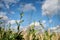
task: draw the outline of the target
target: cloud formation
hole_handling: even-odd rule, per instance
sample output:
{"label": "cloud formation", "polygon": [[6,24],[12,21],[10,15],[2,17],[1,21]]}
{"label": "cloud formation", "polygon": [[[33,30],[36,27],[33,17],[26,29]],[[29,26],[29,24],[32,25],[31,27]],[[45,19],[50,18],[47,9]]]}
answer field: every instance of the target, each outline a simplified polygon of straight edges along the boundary
{"label": "cloud formation", "polygon": [[50,16],[58,14],[60,14],[60,13],[57,12],[60,11],[60,4],[59,3],[60,1],[56,0],[46,0],[44,4],[42,6],[42,15],[46,15]]}
{"label": "cloud formation", "polygon": [[25,4],[23,8],[23,11],[32,11],[30,10],[36,11],[35,5],[34,7],[33,4],[29,3],[31,4]]}
{"label": "cloud formation", "polygon": [[30,25],[40,26],[39,22],[34,22],[36,23],[33,22],[29,25],[32,26]]}
{"label": "cloud formation", "polygon": [[55,26],[57,27],[52,27],[50,28],[52,32],[60,32],[60,25]]}
{"label": "cloud formation", "polygon": [[[2,7],[2,4],[7,8],[9,9],[11,4],[14,3],[15,4],[19,1],[15,0],[1,0],[1,4],[0,2],[1,6],[0,7]],[[4,2],[4,3],[3,4],[3,2]]]}
{"label": "cloud formation", "polygon": [[16,21],[19,22],[20,20],[9,20],[8,23],[13,24],[11,25],[16,24]]}
{"label": "cloud formation", "polygon": [[0,27],[4,26],[2,27],[4,27],[8,21],[8,17],[7,17],[5,12],[0,12],[0,19],[1,17],[0,21],[4,23],[0,24]]}
{"label": "cloud formation", "polygon": [[[28,26],[35,25],[35,27],[40,29],[41,27],[42,30],[42,28],[39,22],[33,22]],[[45,19],[44,21],[43,19],[41,23],[44,27],[45,28],[47,26],[46,23]],[[40,28],[39,28],[39,27],[40,27]]]}
{"label": "cloud formation", "polygon": [[2,17],[2,20],[8,20],[8,17],[7,17],[5,12],[0,12],[0,17]]}

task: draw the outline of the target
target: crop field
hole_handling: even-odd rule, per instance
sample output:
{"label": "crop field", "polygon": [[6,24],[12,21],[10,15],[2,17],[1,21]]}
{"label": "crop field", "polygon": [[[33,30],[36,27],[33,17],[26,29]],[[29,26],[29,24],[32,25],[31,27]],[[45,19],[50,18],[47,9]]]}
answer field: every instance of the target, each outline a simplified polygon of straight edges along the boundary
{"label": "crop field", "polygon": [[0,0],[0,40],[60,40],[60,0]]}
{"label": "crop field", "polygon": [[[44,28],[43,24],[40,23],[40,26],[39,27],[42,27],[42,29],[41,30],[44,29],[44,32],[41,33],[42,32],[36,31],[34,27],[35,27],[35,24],[34,25],[30,25],[29,28],[26,29],[26,30],[22,30],[20,31],[20,26],[22,22],[25,22],[22,19],[23,18],[23,13],[20,14],[20,19],[21,21],[18,22],[16,21],[16,24],[17,24],[17,32],[14,32],[13,30],[12,31],[10,27],[11,27],[11,24],[9,23],[7,27],[8,27],[8,29],[5,29],[4,25],[3,27],[2,26],[0,27],[0,40],[60,40],[60,33],[57,33],[57,32],[51,32],[50,29],[46,30]],[[0,25],[4,23],[0,21]],[[0,20],[3,18],[0,18]],[[39,21],[40,22],[40,21]],[[34,22],[35,23],[35,22]]]}

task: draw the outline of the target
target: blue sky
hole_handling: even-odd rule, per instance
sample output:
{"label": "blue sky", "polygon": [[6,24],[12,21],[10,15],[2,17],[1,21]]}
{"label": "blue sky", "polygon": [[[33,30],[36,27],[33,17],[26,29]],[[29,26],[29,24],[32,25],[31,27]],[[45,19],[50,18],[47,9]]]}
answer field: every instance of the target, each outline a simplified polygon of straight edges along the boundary
{"label": "blue sky", "polygon": [[[3,13],[6,18],[4,19],[9,19],[10,23],[12,20],[19,20],[20,16],[19,18],[21,12],[23,11],[24,12],[24,16],[23,17],[24,21],[21,26],[26,26],[30,24],[34,21],[38,22],[39,20],[44,23],[50,27],[54,26],[52,27],[59,25],[60,25],[60,21],[59,23],[60,19],[60,11],[59,13],[60,9],[59,5],[60,6],[59,4],[58,6],[59,2],[58,4],[57,0],[54,1],[54,0],[49,1],[51,0],[1,0],[0,3],[0,14],[3,15]],[[59,8],[54,7],[57,6]],[[12,23],[13,23],[13,22],[12,21]]]}

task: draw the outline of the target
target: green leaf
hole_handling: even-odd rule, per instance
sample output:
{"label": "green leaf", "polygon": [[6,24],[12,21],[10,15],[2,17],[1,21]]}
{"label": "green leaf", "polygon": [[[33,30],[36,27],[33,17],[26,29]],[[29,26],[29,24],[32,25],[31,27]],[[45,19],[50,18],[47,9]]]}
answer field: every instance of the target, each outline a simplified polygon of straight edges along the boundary
{"label": "green leaf", "polygon": [[21,20],[24,15],[23,11],[21,14],[20,12],[20,18]]}
{"label": "green leaf", "polygon": [[1,25],[3,22],[0,22]]}
{"label": "green leaf", "polygon": [[3,17],[0,17],[1,20]]}
{"label": "green leaf", "polygon": [[20,22],[19,23],[25,22],[23,21],[25,20],[20,20]]}
{"label": "green leaf", "polygon": [[17,25],[19,24],[17,23],[19,22],[15,21]]}
{"label": "green leaf", "polygon": [[39,21],[39,23],[43,29],[44,29],[44,28],[43,24]]}

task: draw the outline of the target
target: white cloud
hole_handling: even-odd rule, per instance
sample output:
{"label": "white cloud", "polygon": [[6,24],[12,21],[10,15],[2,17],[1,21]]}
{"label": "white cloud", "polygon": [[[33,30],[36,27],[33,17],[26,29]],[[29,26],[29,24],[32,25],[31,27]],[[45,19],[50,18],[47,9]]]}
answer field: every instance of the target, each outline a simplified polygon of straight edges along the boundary
{"label": "white cloud", "polygon": [[58,27],[52,27],[49,29],[54,30]]}
{"label": "white cloud", "polygon": [[2,20],[8,20],[8,17],[7,17],[5,12],[0,12],[0,17],[2,17]]}
{"label": "white cloud", "polygon": [[[15,25],[16,26],[12,25],[11,26],[10,28],[12,31],[17,32],[18,31],[17,28],[19,26]],[[21,30],[26,31],[27,29],[27,27],[25,26],[20,26],[20,31],[23,31]],[[8,28],[7,27],[7,29],[8,29]],[[15,30],[13,30],[13,29],[14,29]]]}
{"label": "white cloud", "polygon": [[[28,26],[35,25],[35,28],[39,29],[43,29],[42,28],[39,22],[34,22],[36,23],[33,22]],[[46,21],[44,20],[40,23],[42,24],[45,29],[47,25],[46,26]]]}
{"label": "white cloud", "polygon": [[[51,16],[52,15],[59,14],[58,11],[59,9],[60,11],[60,3],[59,5],[58,0],[46,0],[44,4],[42,6],[42,15],[46,15]],[[60,1],[59,0],[59,2],[60,2]]]}
{"label": "white cloud", "polygon": [[[34,26],[39,27],[40,25],[40,23],[38,22],[33,23],[35,22],[33,22],[29,25],[31,26],[32,25],[36,25]],[[42,20],[41,24],[45,27],[48,26],[46,24],[46,20]]]}
{"label": "white cloud", "polygon": [[39,22],[34,22],[36,23],[33,22],[29,25],[32,26],[30,25],[40,26]]}
{"label": "white cloud", "polygon": [[[17,28],[16,21],[19,22],[21,20],[9,20],[7,24],[9,24],[10,22],[11,26],[12,27],[10,27],[12,31],[17,32]],[[20,26],[20,30],[22,30],[23,26]],[[13,29],[14,29],[14,30],[13,31]]]}
{"label": "white cloud", "polygon": [[57,27],[56,30],[60,29],[60,25],[55,26]]}
{"label": "white cloud", "polygon": [[6,12],[2,12],[1,10],[0,15],[6,15]]}
{"label": "white cloud", "polygon": [[8,22],[8,23],[15,24],[15,20],[11,20],[9,21]]}
{"label": "white cloud", "polygon": [[12,24],[12,25],[16,23],[16,21],[19,22],[19,20],[10,20],[7,22]]}
{"label": "white cloud", "polygon": [[57,27],[51,27],[50,29],[55,32],[60,32],[60,25],[55,26]]}
{"label": "white cloud", "polygon": [[23,11],[32,11],[30,10],[36,11],[36,9],[31,3],[29,4],[25,4],[23,8]]}
{"label": "white cloud", "polygon": [[3,19],[4,20],[8,20],[8,17],[7,16],[3,16],[2,20]]}
{"label": "white cloud", "polygon": [[[43,33],[44,32],[44,29],[41,26],[39,22],[35,22],[35,23],[33,22],[28,27],[31,27],[31,25],[35,25],[34,29],[35,28],[35,30],[37,30],[38,31],[38,34],[40,32],[40,33]],[[45,27],[45,24],[43,24],[43,23],[45,23],[45,21],[42,23],[41,24],[43,24],[44,27]]]}
{"label": "white cloud", "polygon": [[1,21],[4,23],[0,24],[0,26],[3,26],[4,27],[8,21],[8,17],[7,17],[5,12],[0,12],[0,17],[1,17],[0,21]]}
{"label": "white cloud", "polygon": [[42,23],[45,24],[46,22],[46,20],[42,20]]}
{"label": "white cloud", "polygon": [[[13,3],[17,3],[17,1],[15,0],[1,0],[1,2],[5,7],[9,9],[10,6],[8,5],[11,5]],[[5,5],[2,3],[3,1],[5,4]]]}

